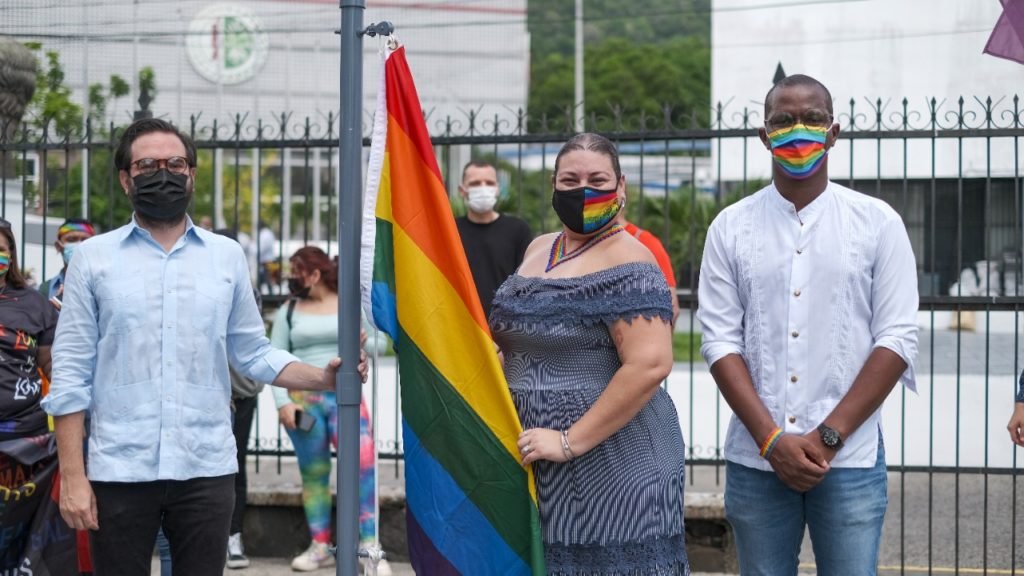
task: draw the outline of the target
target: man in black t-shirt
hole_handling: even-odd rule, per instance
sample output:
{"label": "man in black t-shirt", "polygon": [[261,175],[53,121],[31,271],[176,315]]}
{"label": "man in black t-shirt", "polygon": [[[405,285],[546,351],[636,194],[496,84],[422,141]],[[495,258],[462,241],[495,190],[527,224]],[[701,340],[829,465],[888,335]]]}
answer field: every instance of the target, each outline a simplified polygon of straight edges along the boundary
{"label": "man in black t-shirt", "polygon": [[500,214],[494,209],[499,193],[496,170],[491,164],[474,159],[465,166],[459,191],[466,205],[467,215],[457,218],[456,222],[485,316],[489,315],[492,300],[497,289],[519,266],[526,250],[533,238],[529,225],[519,218]]}

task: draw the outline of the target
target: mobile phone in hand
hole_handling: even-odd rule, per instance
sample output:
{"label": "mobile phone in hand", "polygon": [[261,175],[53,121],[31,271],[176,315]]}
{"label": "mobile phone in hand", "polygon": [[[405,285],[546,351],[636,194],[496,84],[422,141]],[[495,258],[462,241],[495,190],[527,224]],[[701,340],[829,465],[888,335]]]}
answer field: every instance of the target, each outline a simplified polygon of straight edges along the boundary
{"label": "mobile phone in hand", "polygon": [[311,431],[317,421],[314,417],[302,410],[296,410],[295,417],[296,427],[300,430],[307,432]]}

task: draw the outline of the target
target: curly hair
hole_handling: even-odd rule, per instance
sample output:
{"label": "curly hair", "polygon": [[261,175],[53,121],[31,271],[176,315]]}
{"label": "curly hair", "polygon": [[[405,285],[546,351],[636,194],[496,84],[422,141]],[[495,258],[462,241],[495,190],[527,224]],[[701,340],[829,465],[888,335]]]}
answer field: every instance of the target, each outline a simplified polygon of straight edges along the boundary
{"label": "curly hair", "polygon": [[310,273],[316,270],[320,271],[321,280],[329,291],[337,293],[338,289],[338,269],[337,260],[330,258],[321,248],[314,246],[306,246],[297,250],[289,259],[293,268],[306,273]]}

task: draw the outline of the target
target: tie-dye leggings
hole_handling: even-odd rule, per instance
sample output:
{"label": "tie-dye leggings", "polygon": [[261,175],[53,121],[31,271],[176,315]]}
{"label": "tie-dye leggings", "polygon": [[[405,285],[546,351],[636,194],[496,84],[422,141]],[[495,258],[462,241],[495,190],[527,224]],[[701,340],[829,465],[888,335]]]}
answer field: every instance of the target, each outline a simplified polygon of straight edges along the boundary
{"label": "tie-dye leggings", "polygon": [[[331,524],[332,502],[329,485],[331,470],[331,446],[337,447],[338,413],[335,393],[312,393],[306,392],[297,402],[303,410],[316,419],[316,423],[309,433],[297,429],[288,431],[297,456],[303,487],[303,504],[313,541],[327,543],[331,542]],[[375,497],[374,444],[367,407],[364,398],[360,406],[359,534],[362,542],[372,541],[375,536]],[[291,394],[293,401],[301,394]]]}

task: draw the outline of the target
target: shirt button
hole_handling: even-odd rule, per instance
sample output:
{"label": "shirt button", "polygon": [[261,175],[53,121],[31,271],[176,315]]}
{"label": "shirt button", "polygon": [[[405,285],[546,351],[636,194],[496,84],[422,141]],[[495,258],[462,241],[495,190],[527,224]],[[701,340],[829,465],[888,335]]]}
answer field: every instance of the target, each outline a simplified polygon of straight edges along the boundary
{"label": "shirt button", "polygon": [[801,294],[801,290],[798,289],[793,292],[794,297],[799,297]]}
{"label": "shirt button", "polygon": [[788,422],[792,424],[796,422],[796,418],[795,416],[791,416],[788,418]]}
{"label": "shirt button", "polygon": [[794,375],[792,375],[790,379],[790,380],[792,383],[796,383],[798,380],[798,376]]}
{"label": "shirt button", "polygon": [[797,338],[799,336],[799,332],[797,331],[793,331],[791,334],[791,335],[793,338]]}
{"label": "shirt button", "polygon": [[802,254],[802,250],[801,249],[797,249],[796,252],[797,255],[801,255]]}

